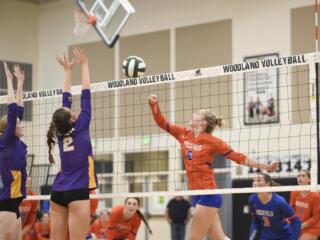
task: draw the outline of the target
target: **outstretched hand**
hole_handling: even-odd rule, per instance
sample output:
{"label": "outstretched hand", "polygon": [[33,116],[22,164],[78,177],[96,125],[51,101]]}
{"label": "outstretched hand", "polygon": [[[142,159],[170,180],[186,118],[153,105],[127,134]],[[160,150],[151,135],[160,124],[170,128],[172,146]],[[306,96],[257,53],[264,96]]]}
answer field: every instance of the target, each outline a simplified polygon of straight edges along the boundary
{"label": "outstretched hand", "polygon": [[61,58],[61,56],[56,56],[56,59],[61,66],[67,71],[68,70],[72,70],[73,66],[73,60],[71,61],[67,60],[69,59],[67,58],[65,52],[64,54]]}
{"label": "outstretched hand", "polygon": [[19,65],[14,65],[14,72],[13,72],[19,83],[23,83],[25,79],[25,74],[23,70],[21,70]]}
{"label": "outstretched hand", "polygon": [[10,71],[6,62],[2,63],[4,64],[4,67],[7,79],[8,80],[12,81],[13,77],[11,71]]}
{"label": "outstretched hand", "polygon": [[150,95],[149,98],[149,103],[153,105],[154,104],[158,103],[158,99],[157,95]]}
{"label": "outstretched hand", "polygon": [[72,52],[73,52],[74,60],[75,62],[79,64],[83,64],[88,63],[88,59],[86,54],[85,53],[81,48],[77,47],[73,47]]}
{"label": "outstretched hand", "polygon": [[268,172],[273,172],[278,170],[279,168],[279,162],[275,162],[268,164],[267,169]]}

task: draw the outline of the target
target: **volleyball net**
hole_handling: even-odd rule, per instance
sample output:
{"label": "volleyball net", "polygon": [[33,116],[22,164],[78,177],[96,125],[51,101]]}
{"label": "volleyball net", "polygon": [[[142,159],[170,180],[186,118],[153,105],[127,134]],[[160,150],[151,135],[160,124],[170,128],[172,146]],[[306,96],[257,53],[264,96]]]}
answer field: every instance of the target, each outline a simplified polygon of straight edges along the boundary
{"label": "volleyball net", "polygon": [[[282,57],[267,56],[256,58],[248,58],[242,63],[148,76],[92,84],[92,118],[90,131],[95,163],[95,169],[98,176],[99,186],[96,197],[107,199],[128,196],[146,197],[150,196],[163,197],[173,196],[177,194],[186,195],[216,193],[228,194],[245,192],[270,191],[270,189],[253,189],[249,186],[242,188],[236,187],[235,182],[252,179],[257,170],[236,164],[217,155],[213,164],[218,190],[187,191],[188,181],[178,141],[158,127],[153,119],[148,100],[148,95],[158,95],[161,111],[168,121],[187,127],[193,113],[201,109],[208,109],[224,119],[224,127],[215,129],[213,134],[226,142],[235,150],[243,153],[260,162],[280,162],[280,167],[277,172],[271,173],[272,177],[279,179],[294,179],[288,186],[275,187],[274,191],[309,190],[318,190],[318,176],[317,117],[317,74],[316,67],[320,56],[316,53]],[[54,178],[60,169],[58,147],[55,147],[54,156],[57,163],[50,166],[48,159],[48,148],[46,144],[46,135],[53,112],[61,105],[62,88],[25,93],[24,100],[30,102],[31,114],[25,122],[25,135],[23,139],[28,147],[28,172],[32,179],[32,188],[41,195],[32,198],[48,199]],[[300,168],[311,170],[312,181],[310,186],[297,186],[295,179]],[[80,100],[81,86],[73,86],[73,111],[80,112]],[[0,99],[2,110],[6,108],[4,95]]]}

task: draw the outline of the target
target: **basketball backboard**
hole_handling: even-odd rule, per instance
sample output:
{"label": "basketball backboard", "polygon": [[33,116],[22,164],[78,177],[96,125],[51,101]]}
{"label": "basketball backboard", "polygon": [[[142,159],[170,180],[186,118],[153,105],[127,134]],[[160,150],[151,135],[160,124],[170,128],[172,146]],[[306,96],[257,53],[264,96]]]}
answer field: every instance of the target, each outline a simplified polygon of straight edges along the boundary
{"label": "basketball backboard", "polygon": [[96,22],[93,26],[103,40],[109,47],[113,47],[113,46],[119,37],[119,34],[122,29],[127,21],[130,15],[134,13],[135,10],[128,0],[77,0],[77,3],[82,10],[88,15],[96,17]]}

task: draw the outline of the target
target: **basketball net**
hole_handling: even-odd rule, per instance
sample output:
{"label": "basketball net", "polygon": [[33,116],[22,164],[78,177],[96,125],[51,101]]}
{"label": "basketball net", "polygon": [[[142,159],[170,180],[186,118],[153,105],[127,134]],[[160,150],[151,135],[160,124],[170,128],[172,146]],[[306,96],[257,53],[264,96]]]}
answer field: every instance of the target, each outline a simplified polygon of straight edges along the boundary
{"label": "basketball net", "polygon": [[76,37],[80,37],[84,36],[89,29],[92,24],[93,26],[96,22],[96,17],[91,15],[88,15],[80,9],[76,9],[74,12],[74,16],[75,24],[73,31],[73,33]]}

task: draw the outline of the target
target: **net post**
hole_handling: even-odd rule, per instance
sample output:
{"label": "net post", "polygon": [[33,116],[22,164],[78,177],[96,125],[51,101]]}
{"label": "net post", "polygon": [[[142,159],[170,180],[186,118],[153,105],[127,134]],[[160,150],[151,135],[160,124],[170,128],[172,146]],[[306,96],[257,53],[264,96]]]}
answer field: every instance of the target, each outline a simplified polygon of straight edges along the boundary
{"label": "net post", "polygon": [[317,99],[318,101],[317,92],[318,67],[317,58],[317,54],[316,52],[312,58],[311,57],[311,62],[308,64],[309,68],[309,89],[310,97],[309,99],[311,119],[311,128],[317,130],[311,137],[311,146],[312,148],[310,157],[311,159],[311,166],[310,171],[311,179],[310,185],[311,191],[316,192],[318,187],[318,183],[319,163],[319,139],[318,141],[319,135],[319,127],[318,120],[319,122]]}
{"label": "net post", "polygon": [[319,35],[318,20],[318,2],[319,1],[315,0],[314,15],[315,13],[315,51],[318,52],[318,41]]}
{"label": "net post", "polygon": [[315,64],[316,77],[315,80],[316,98],[316,116],[317,134],[317,162],[316,160],[317,168],[317,177],[316,182],[317,188],[320,181],[320,125],[319,121],[320,119],[319,108],[320,104],[319,97],[319,64],[317,61]]}

